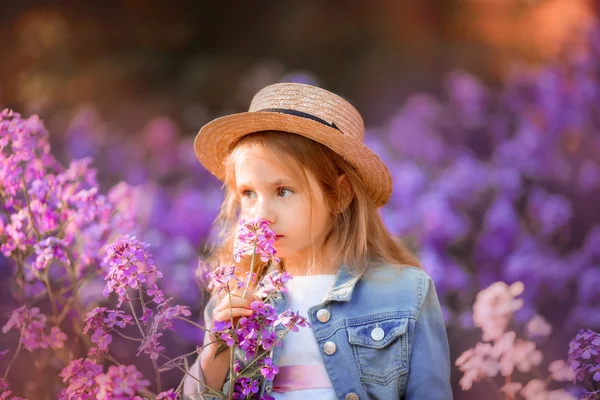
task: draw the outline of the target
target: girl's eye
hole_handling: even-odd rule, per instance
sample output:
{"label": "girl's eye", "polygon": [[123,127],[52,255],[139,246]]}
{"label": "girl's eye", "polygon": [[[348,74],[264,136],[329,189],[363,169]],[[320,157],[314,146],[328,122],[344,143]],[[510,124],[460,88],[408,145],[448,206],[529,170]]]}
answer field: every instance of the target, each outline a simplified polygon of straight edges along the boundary
{"label": "girl's eye", "polygon": [[249,199],[253,198],[255,194],[253,191],[249,190],[246,190],[242,191],[242,196]]}
{"label": "girl's eye", "polygon": [[294,191],[293,190],[289,188],[282,187],[278,189],[278,195],[282,197],[290,197],[288,196],[294,193]]}

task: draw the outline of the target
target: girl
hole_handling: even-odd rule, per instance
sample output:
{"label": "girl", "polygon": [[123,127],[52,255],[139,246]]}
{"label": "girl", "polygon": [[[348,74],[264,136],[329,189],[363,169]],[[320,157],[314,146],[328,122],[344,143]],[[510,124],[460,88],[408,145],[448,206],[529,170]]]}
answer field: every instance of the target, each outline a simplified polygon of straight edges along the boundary
{"label": "girl", "polygon": [[[279,370],[273,382],[264,381],[259,395],[282,399],[451,399],[449,349],[438,298],[431,278],[419,267],[418,262],[386,229],[377,210],[389,200],[392,188],[390,173],[380,159],[363,144],[364,124],[359,112],[341,97],[322,89],[304,84],[282,83],[265,87],[253,98],[249,111],[212,120],[201,129],[195,141],[195,152],[200,162],[224,183],[225,198],[217,221],[224,240],[213,256],[219,265],[233,265],[234,230],[240,218],[258,218],[268,220],[277,237],[275,244],[280,263],[262,266],[258,277],[264,277],[271,270],[287,271],[294,278],[287,283],[288,293],[270,299],[278,312],[288,307],[307,317],[311,325],[284,337],[282,347],[275,347],[272,357]],[[229,391],[228,371],[230,356],[227,351],[217,354],[215,343],[203,350],[189,372],[198,379],[186,377],[183,394],[189,399],[200,399],[204,386]],[[217,321],[227,321],[251,314],[250,303],[261,298],[249,292],[246,297],[232,297],[231,309],[228,296],[214,295],[205,308],[206,327]],[[205,343],[216,341],[212,334],[206,334]],[[243,272],[249,265],[237,264]]]}

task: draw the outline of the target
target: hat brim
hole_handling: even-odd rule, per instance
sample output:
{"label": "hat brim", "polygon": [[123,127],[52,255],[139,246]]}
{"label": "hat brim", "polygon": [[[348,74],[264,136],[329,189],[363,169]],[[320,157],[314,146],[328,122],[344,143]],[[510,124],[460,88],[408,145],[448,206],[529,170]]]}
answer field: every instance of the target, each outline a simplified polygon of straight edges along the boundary
{"label": "hat brim", "polygon": [[392,189],[392,181],[388,169],[378,156],[362,143],[344,134],[338,130],[313,120],[277,112],[264,112],[247,112],[229,115],[215,119],[203,126],[197,135],[194,144],[195,154],[203,166],[220,180],[224,179],[222,167],[222,161],[232,149],[237,141],[248,134],[271,130],[288,132],[298,134],[316,141],[328,147],[340,155],[356,168],[357,172],[362,178],[371,197],[379,207],[385,204],[389,199]]}

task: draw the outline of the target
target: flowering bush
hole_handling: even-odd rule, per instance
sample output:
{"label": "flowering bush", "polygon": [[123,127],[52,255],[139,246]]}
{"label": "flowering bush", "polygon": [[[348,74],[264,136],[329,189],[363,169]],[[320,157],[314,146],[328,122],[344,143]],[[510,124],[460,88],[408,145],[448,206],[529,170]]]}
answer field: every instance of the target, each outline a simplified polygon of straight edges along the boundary
{"label": "flowering bush", "polygon": [[[496,282],[479,293],[473,308],[473,318],[475,325],[481,328],[483,342],[478,342],[475,347],[467,350],[454,362],[464,374],[460,381],[460,385],[463,390],[470,390],[474,382],[485,380],[492,382],[495,377],[499,375],[505,378],[502,387],[496,386],[505,399],[521,398],[527,400],[558,399],[565,400],[576,398],[564,389],[549,390],[549,385],[552,381],[559,382],[573,380],[573,374],[564,360],[553,361],[548,368],[550,376],[544,380],[537,378],[530,380],[525,384],[514,380],[515,372],[527,374],[542,363],[542,354],[538,349],[535,341],[518,338],[515,330],[507,330],[514,314],[523,304],[522,300],[516,298],[524,292],[524,286],[520,281],[509,286],[502,282]],[[544,338],[550,334],[551,328],[540,316],[536,316],[527,326],[528,338],[538,337]]]}
{"label": "flowering bush", "polygon": [[583,383],[586,389],[583,392],[585,399],[594,400],[600,399],[600,334],[588,329],[582,330],[573,338],[569,344],[569,351],[568,362],[571,368],[574,372],[574,381]]}
{"label": "flowering bush", "polygon": [[[0,116],[0,191],[3,207],[0,217],[1,252],[14,262],[21,299],[26,304],[14,309],[2,329],[3,334],[18,333],[18,343],[0,382],[0,399],[12,395],[7,378],[23,347],[30,352],[45,352],[34,357],[40,369],[60,370],[57,375],[65,386],[57,396],[61,399],[112,399],[171,398],[178,398],[179,390],[162,391],[161,373],[177,367],[185,374],[185,355],[170,360],[160,340],[166,330],[174,330],[173,321],[179,318],[199,328],[206,329],[187,319],[191,314],[189,307],[171,304],[156,283],[163,275],[155,266],[146,244],[127,234],[108,246],[115,236],[132,227],[134,218],[127,203],[133,191],[120,184],[104,196],[99,193],[94,170],[89,168],[90,160],[75,161],[65,170],[51,155],[46,130],[37,118],[24,119],[18,114],[5,109]],[[289,332],[307,324],[305,319],[289,311],[276,315],[271,304],[253,302],[253,316],[241,319],[234,327],[231,322],[217,321],[212,329],[227,346],[238,347],[245,352],[248,365],[237,364],[230,372],[236,385],[229,397],[248,398],[257,391],[259,379],[248,372],[258,370],[258,375],[272,380],[278,371],[266,354],[279,340],[270,329],[282,323]],[[252,255],[252,265],[257,254],[263,262],[277,261],[273,245],[274,235],[266,221],[241,221],[234,258]],[[144,354],[150,358],[155,373],[157,394],[149,391],[150,383],[135,366],[122,364],[109,352],[114,334],[137,343],[137,355]],[[105,279],[104,297],[116,293],[115,309],[99,305],[86,313],[78,291],[88,280]],[[232,278],[247,291],[251,284],[252,270],[245,282],[235,277],[235,266],[212,272],[210,286],[231,296],[228,283]],[[271,286],[262,285],[268,299],[274,291],[284,290],[284,284],[291,277],[284,275],[270,276]],[[49,386],[36,388],[51,395],[61,387],[57,382],[44,382]],[[66,326],[77,339],[66,353]],[[45,311],[34,305],[46,298],[51,309]],[[10,349],[0,349],[0,360],[6,358]],[[130,327],[140,332],[135,337],[126,330]],[[104,372],[104,359],[114,363]],[[224,398],[223,393],[210,393]]]}

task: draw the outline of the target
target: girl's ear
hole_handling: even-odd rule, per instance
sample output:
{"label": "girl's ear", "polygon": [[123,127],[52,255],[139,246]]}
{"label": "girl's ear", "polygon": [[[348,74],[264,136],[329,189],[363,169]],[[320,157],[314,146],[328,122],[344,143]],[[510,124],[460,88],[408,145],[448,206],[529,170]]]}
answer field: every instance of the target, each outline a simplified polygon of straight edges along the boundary
{"label": "girl's ear", "polygon": [[336,209],[336,213],[340,213],[344,211],[348,207],[352,200],[354,196],[353,190],[351,185],[346,175],[342,173],[338,178],[336,182],[337,187],[337,191],[339,194],[338,199],[338,203]]}

